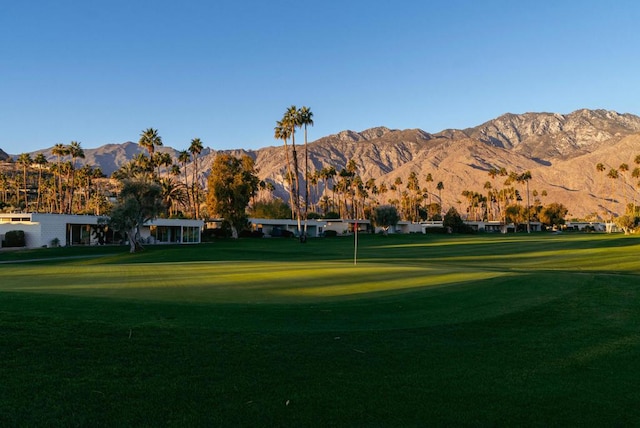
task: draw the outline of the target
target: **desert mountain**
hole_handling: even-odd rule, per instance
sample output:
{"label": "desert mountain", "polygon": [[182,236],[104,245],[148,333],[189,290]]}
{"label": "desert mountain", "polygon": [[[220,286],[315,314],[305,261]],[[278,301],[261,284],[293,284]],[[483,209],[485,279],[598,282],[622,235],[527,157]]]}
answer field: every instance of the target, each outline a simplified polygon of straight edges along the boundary
{"label": "desert mountain", "polygon": [[[442,194],[444,208],[454,206],[464,213],[466,207],[462,192],[466,190],[485,193],[484,186],[487,181],[495,188],[503,187],[504,177],[490,178],[487,171],[493,168],[519,172],[531,170],[530,189],[548,193],[541,203],[560,202],[569,208],[570,216],[584,217],[593,213],[603,215],[609,210],[622,214],[625,204],[638,192],[637,179],[631,178],[635,156],[640,154],[640,117],[630,114],[621,114],[611,111],[582,109],[569,114],[543,113],[506,114],[475,127],[460,130],[451,129],[432,134],[419,129],[396,130],[378,126],[358,133],[348,130],[321,138],[308,144],[310,172],[330,165],[340,171],[350,159],[354,159],[364,182],[373,177],[378,185],[385,182],[388,187],[400,178],[404,184],[411,172],[417,173],[422,187],[437,201],[436,183],[440,181],[445,185]],[[237,155],[246,154],[255,159],[260,178],[275,183],[276,195],[287,198],[283,184],[286,173],[286,160],[283,145],[254,150],[232,150],[223,152]],[[98,166],[108,175],[143,150],[135,143],[128,142],[121,144],[109,144],[96,149],[85,149],[85,163]],[[204,184],[217,151],[205,148],[200,157],[200,180]],[[621,178],[614,182],[606,176],[610,169],[617,168],[624,163],[629,164],[629,171],[620,173]],[[296,144],[301,171],[304,167],[304,148],[299,136]],[[161,146],[158,151],[167,151],[177,158],[177,150]],[[606,171],[598,172],[595,166],[599,163],[606,165]],[[42,151],[51,161],[56,160],[48,149]],[[427,183],[425,178],[430,172],[435,182]],[[386,198],[395,197],[389,193]]]}

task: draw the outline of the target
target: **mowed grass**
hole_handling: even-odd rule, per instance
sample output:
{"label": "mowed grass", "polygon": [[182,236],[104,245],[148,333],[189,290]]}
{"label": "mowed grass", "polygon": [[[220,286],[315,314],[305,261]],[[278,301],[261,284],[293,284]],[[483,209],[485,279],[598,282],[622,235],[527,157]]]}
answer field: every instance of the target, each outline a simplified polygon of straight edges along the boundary
{"label": "mowed grass", "polygon": [[0,253],[0,275],[0,426],[427,426],[431,425],[636,426],[640,421],[640,238],[617,235],[522,234],[506,236],[360,236],[357,265],[351,238],[315,239],[303,245],[293,240],[274,239],[223,241],[195,246],[153,247],[131,256],[124,247],[50,249]]}

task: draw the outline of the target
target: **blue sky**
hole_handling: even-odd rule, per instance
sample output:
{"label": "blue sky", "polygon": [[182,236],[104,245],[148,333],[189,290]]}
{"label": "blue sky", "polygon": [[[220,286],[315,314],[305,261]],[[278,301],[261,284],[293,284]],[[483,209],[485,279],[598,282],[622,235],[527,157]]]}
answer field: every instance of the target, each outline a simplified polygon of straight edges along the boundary
{"label": "blue sky", "polygon": [[0,0],[0,148],[13,155],[76,140],[85,148],[137,140],[142,130],[157,127],[165,145],[184,150],[195,136],[211,149],[256,148],[281,144],[273,139],[273,128],[289,105],[310,106],[316,125],[309,130],[310,141],[346,129],[359,131],[376,126],[423,129],[428,132],[475,126],[504,113],[547,112],[568,113],[580,108],[601,108],[640,115],[640,1],[503,1],[499,0],[385,1],[189,1],[80,0],[30,1]]}

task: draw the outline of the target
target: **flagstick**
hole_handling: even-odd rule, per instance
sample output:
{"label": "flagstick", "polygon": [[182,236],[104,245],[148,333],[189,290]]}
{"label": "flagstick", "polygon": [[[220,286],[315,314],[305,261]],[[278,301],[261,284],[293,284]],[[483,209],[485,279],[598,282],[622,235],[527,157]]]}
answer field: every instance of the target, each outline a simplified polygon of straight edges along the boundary
{"label": "flagstick", "polygon": [[358,226],[357,219],[354,225],[354,234],[355,232],[354,239],[354,265],[358,264],[357,263],[357,258],[358,238]]}

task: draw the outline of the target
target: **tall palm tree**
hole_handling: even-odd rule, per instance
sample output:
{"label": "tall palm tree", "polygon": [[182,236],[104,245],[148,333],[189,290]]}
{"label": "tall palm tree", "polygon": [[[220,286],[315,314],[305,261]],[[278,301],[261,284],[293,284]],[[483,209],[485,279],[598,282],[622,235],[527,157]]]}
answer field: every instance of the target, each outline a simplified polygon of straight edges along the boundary
{"label": "tall palm tree", "polygon": [[152,157],[156,146],[163,146],[162,139],[158,133],[158,129],[148,128],[141,133],[138,145],[146,149],[150,158]]}
{"label": "tall palm tree", "polygon": [[2,192],[2,201],[3,203],[7,203],[8,198],[9,184],[9,180],[6,174],[0,172],[0,189]]}
{"label": "tall palm tree", "polygon": [[283,126],[289,128],[291,137],[292,147],[293,175],[294,175],[295,185],[296,189],[294,193],[295,199],[294,203],[295,205],[296,217],[298,225],[298,235],[301,242],[306,242],[306,239],[303,235],[301,221],[300,195],[299,169],[295,139],[295,129],[301,126],[301,120],[299,112],[295,105],[291,105],[285,112],[282,121]]}
{"label": "tall palm tree", "polygon": [[409,219],[413,221],[417,221],[419,217],[418,208],[418,198],[421,191],[419,184],[418,174],[413,170],[409,175],[407,181],[406,188],[409,192]]}
{"label": "tall palm tree", "polygon": [[528,170],[523,173],[519,174],[516,179],[519,183],[526,185],[527,211],[527,233],[530,233],[530,218],[529,211],[530,207],[529,198],[529,181],[532,177],[531,172]]}
{"label": "tall palm tree", "polygon": [[[636,179],[636,185],[640,187],[640,167],[635,167],[632,172],[631,176],[635,179]],[[633,194],[632,211],[632,213],[636,214],[636,193],[634,190]]]}
{"label": "tall palm tree", "polygon": [[628,201],[627,200],[627,193],[626,189],[627,185],[626,178],[626,174],[629,170],[629,165],[626,163],[622,163],[618,168],[618,169],[623,180],[623,188],[622,192],[624,201],[625,209],[626,209]]}
{"label": "tall palm tree", "polygon": [[56,193],[56,197],[57,213],[63,213],[62,192],[62,160],[69,152],[68,148],[64,144],[58,143],[52,149],[52,154],[57,157],[56,165],[54,171],[58,176],[58,183]]}
{"label": "tall palm tree", "polygon": [[[28,153],[21,153],[17,159],[17,163],[21,165],[23,170],[23,184],[22,188],[24,196],[25,210],[28,211],[28,195],[27,180],[28,168],[32,165],[33,161]],[[18,191],[17,195],[18,205],[20,205],[20,197]]]}
{"label": "tall palm tree", "polygon": [[290,204],[292,211],[292,217],[294,217],[295,208],[294,203],[294,183],[291,179],[292,177],[291,164],[289,156],[289,152],[287,144],[287,140],[291,137],[291,130],[281,121],[277,121],[274,130],[274,138],[283,140],[285,152],[287,172],[287,176],[289,179],[289,185],[288,189],[290,198]]}
{"label": "tall palm tree", "polygon": [[442,181],[439,181],[436,186],[437,191],[438,189],[439,195],[439,200],[441,213],[441,217],[444,218],[443,215],[444,211],[443,211],[442,192],[443,189],[444,191],[444,185]]}
{"label": "tall palm tree", "polygon": [[615,183],[616,181],[619,177],[619,173],[617,169],[613,168],[612,167],[606,176],[612,180],[611,193],[611,207],[610,211],[611,221],[613,221],[613,204],[615,196]]}
{"label": "tall palm tree", "polygon": [[189,193],[188,177],[186,165],[191,160],[191,156],[188,150],[183,150],[178,153],[178,161],[181,163],[184,176],[184,185],[187,192],[188,200],[189,198],[190,211],[193,212],[193,208],[191,198],[190,191]]}
{"label": "tall palm tree", "polygon": [[69,199],[68,210],[70,214],[73,214],[73,198],[75,189],[76,167],[75,163],[78,158],[85,159],[85,154],[82,148],[80,143],[76,141],[72,141],[68,147],[69,153],[72,159],[72,164],[71,172],[72,176],[71,185],[69,192]]}
{"label": "tall palm tree", "polygon": [[37,186],[38,188],[37,193],[36,208],[36,212],[40,211],[41,194],[42,182],[42,171],[44,167],[48,162],[46,158],[42,152],[35,156],[34,162],[38,167],[38,182]]}
{"label": "tall palm tree", "polygon": [[198,170],[198,157],[203,149],[203,145],[202,141],[198,138],[192,139],[188,150],[193,157],[194,167],[194,171],[192,183],[192,189],[194,208],[194,216],[196,219],[199,218],[200,193],[199,187]]}
{"label": "tall palm tree", "polygon": [[308,106],[302,106],[298,112],[300,124],[304,127],[304,145],[305,167],[305,223],[304,230],[305,236],[307,233],[307,219],[308,215],[309,195],[309,187],[310,189],[309,180],[308,154],[307,141],[307,126],[314,126],[313,118],[313,114]]}
{"label": "tall palm tree", "polygon": [[[597,172],[602,173],[604,173],[606,170],[606,166],[602,163],[598,163],[597,162],[596,167]],[[601,182],[599,187],[603,188],[603,183],[602,184]],[[600,189],[601,192],[604,189]]]}

